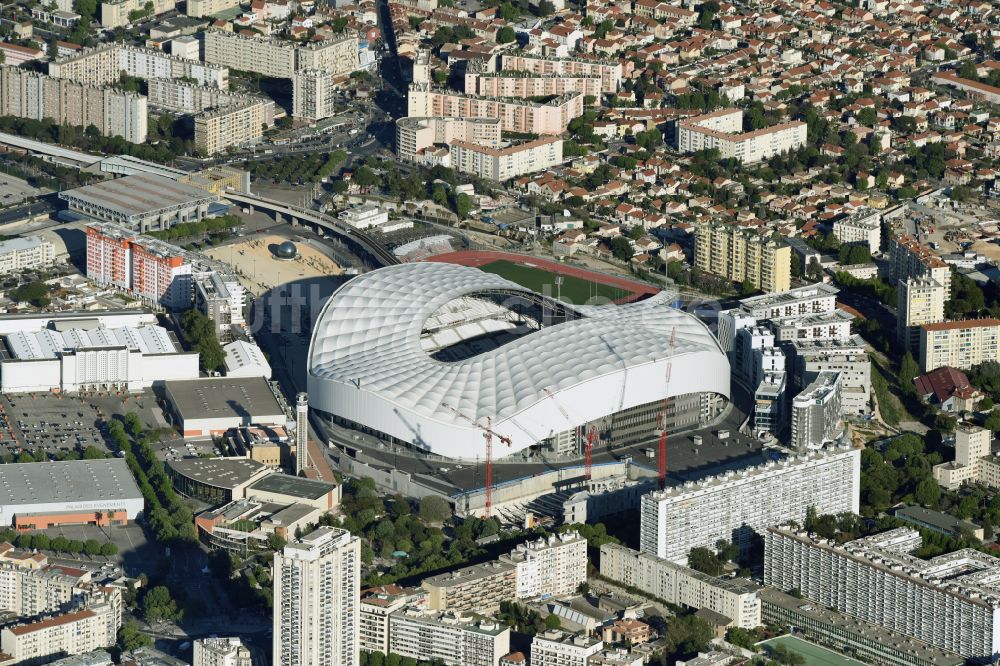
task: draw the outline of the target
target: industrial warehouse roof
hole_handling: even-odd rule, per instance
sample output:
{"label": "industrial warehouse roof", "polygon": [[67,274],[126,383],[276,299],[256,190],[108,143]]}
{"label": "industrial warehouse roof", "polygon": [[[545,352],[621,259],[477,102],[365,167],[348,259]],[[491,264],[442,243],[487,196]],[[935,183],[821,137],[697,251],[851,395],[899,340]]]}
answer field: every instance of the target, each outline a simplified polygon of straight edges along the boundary
{"label": "industrial warehouse roof", "polygon": [[34,463],[21,463],[0,465],[0,505],[15,505],[141,499],[141,495],[124,458]]}
{"label": "industrial warehouse roof", "polygon": [[60,193],[59,197],[69,202],[98,207],[126,218],[140,217],[173,208],[214,201],[218,198],[202,189],[187,185],[166,177],[152,174],[138,174],[96,183]]}
{"label": "industrial warehouse roof", "polygon": [[243,485],[265,470],[266,466],[258,462],[243,458],[192,458],[169,461],[166,465],[177,474],[192,480],[209,486],[230,489]]}
{"label": "industrial warehouse roof", "polygon": [[74,328],[61,332],[49,329],[32,332],[17,331],[6,335],[8,349],[13,357],[19,360],[55,359],[63,351],[124,346],[131,350],[137,350],[145,354],[161,354],[176,353],[178,348],[166,330],[158,326],[141,326],[143,327],[98,328],[88,329]]}
{"label": "industrial warehouse roof", "polygon": [[668,306],[673,295],[662,292],[643,301],[621,305],[571,305],[535,293],[501,277],[472,268],[444,263],[411,263],[380,269],[354,278],[334,292],[317,319],[309,352],[309,406],[375,429],[441,455],[468,459],[484,453],[483,432],[489,425],[511,443],[499,455],[515,452],[558,433],[626,409],[676,395],[707,391],[729,396],[729,364],[711,332],[695,317]]}
{"label": "industrial warehouse roof", "polygon": [[181,418],[185,420],[218,418],[276,416],[283,415],[283,411],[268,384],[262,377],[238,378],[224,377],[177,381],[166,381],[164,386],[171,402]]}
{"label": "industrial warehouse roof", "polygon": [[317,499],[335,489],[336,485],[331,483],[283,474],[271,474],[257,481],[250,486],[250,490],[255,490],[306,499]]}

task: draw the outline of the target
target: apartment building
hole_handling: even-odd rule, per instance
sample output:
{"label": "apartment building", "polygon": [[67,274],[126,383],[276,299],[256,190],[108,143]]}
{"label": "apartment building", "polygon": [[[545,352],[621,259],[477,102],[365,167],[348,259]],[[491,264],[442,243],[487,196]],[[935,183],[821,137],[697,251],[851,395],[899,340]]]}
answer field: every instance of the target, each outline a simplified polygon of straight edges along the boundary
{"label": "apartment building", "polygon": [[130,76],[146,79],[190,79],[199,85],[228,90],[228,68],[205,62],[201,62],[168,54],[161,50],[112,42],[80,50],[70,55],[50,62],[48,72],[51,77],[67,79],[79,83],[99,86],[118,84],[122,71]]}
{"label": "apartment building", "polygon": [[[737,308],[719,312],[717,335],[720,345],[727,352],[733,352],[737,330],[755,326],[762,321],[780,321],[787,318],[797,318],[820,314],[827,314],[836,310],[836,297],[840,290],[823,282],[741,299]],[[712,237],[708,236],[705,242],[710,245]]]}
{"label": "apartment building", "polygon": [[933,473],[935,480],[948,490],[956,490],[964,483],[979,483],[995,488],[1000,486],[1000,462],[992,456],[991,441],[992,433],[987,429],[968,423],[959,423],[955,430],[955,457],[953,461],[941,463],[934,466]]}
{"label": "apartment building", "polygon": [[359,663],[359,633],[358,614],[361,564],[360,539],[341,529],[321,527],[313,532],[286,545],[274,558],[274,596],[273,661],[274,666],[354,666]]}
{"label": "apartment building", "polygon": [[587,572],[587,541],[574,530],[559,534],[552,534],[545,538],[520,544],[508,554],[500,557],[500,561],[513,565],[516,569],[516,595],[517,599],[546,598],[574,594],[581,583],[586,582]]}
{"label": "apartment building", "polygon": [[794,342],[792,348],[794,352],[792,363],[792,375],[796,388],[804,388],[813,382],[821,372],[828,371],[840,373],[840,397],[842,413],[847,414],[865,415],[871,413],[871,362],[865,341],[858,335],[853,335],[847,339],[832,339]]}
{"label": "apartment building", "polygon": [[1000,559],[967,548],[925,560],[909,554],[923,544],[919,532],[909,528],[899,528],[839,545],[787,527],[771,527],[765,533],[764,579],[766,584],[785,590],[797,589],[807,599],[858,619],[910,636],[933,646],[973,659],[990,660],[1000,650]]}
{"label": "apartment building", "polygon": [[951,287],[951,269],[944,261],[929,249],[922,246],[911,236],[892,237],[889,242],[889,263],[892,278],[898,282],[902,282],[911,277],[929,277],[945,288],[945,300],[950,299]]}
{"label": "apartment building", "polygon": [[583,94],[575,93],[557,96],[546,102],[534,102],[527,99],[508,98],[501,99],[478,97],[441,89],[437,89],[427,84],[413,83],[409,89],[407,99],[407,116],[433,117],[500,118],[503,131],[529,133],[544,135],[558,135],[565,132],[570,121],[583,114],[584,108]]}
{"label": "apartment building", "polygon": [[919,351],[920,337],[920,327],[926,324],[934,324],[944,321],[944,308],[948,295],[945,287],[930,276],[925,275],[901,278],[897,283],[897,339],[910,351]]}
{"label": "apartment building", "polygon": [[186,8],[186,14],[192,18],[210,17],[214,15],[240,6],[238,0],[188,0]]}
{"label": "apartment building", "polygon": [[501,54],[501,71],[518,71],[537,76],[588,77],[600,78],[600,93],[615,93],[620,89],[623,74],[622,66],[619,62],[580,58],[558,58],[522,53]]}
{"label": "apartment building", "polygon": [[414,659],[421,662],[438,662],[452,666],[496,666],[502,657],[510,652],[510,628],[495,621],[427,610],[407,608],[393,613],[389,616],[389,652]]}
{"label": "apartment building", "polygon": [[104,136],[119,136],[132,143],[145,143],[147,136],[147,97],[140,95],[48,76],[29,70],[5,65],[0,67],[0,115],[40,120],[47,118],[59,123],[81,127],[95,126]]}
{"label": "apartment building", "polygon": [[968,369],[982,362],[1000,360],[1000,320],[989,318],[973,320],[964,320],[923,325],[920,329],[920,360],[923,373],[945,366],[960,369]]}
{"label": "apartment building", "polygon": [[248,647],[243,645],[240,639],[235,637],[219,638],[204,638],[193,641],[193,666],[253,666],[252,656]]}
{"label": "apartment building", "polygon": [[158,16],[167,12],[176,10],[177,6],[176,0],[109,0],[100,3],[99,12],[101,26],[105,28],[111,28],[124,27],[134,22],[133,16],[135,12],[147,12],[147,1],[152,1],[152,8],[149,14]]}
{"label": "apartment building", "polygon": [[422,588],[428,592],[427,608],[438,611],[492,613],[498,610],[502,601],[513,601],[516,597],[516,566],[510,563],[494,561],[466,567],[427,578],[422,581]]}
{"label": "apartment building", "polygon": [[246,306],[246,291],[234,274],[216,271],[202,272],[194,273],[194,303],[196,308],[205,314],[214,324],[217,338],[223,342],[233,341],[232,327],[241,327],[245,324],[244,310]]}
{"label": "apartment building", "polygon": [[426,151],[436,145],[446,146],[454,142],[461,141],[484,148],[499,148],[501,144],[501,122],[499,118],[429,117],[404,117],[396,121],[396,140],[397,154],[401,160],[412,162],[426,163],[428,155]]}
{"label": "apartment building", "polygon": [[807,139],[807,127],[803,121],[791,121],[770,127],[748,132],[743,132],[743,113],[741,109],[729,108],[683,120],[678,123],[678,147],[681,152],[688,153],[717,148],[722,159],[735,159],[743,163],[754,163],[769,159],[774,156],[805,147]]}
{"label": "apartment building", "polygon": [[793,317],[770,321],[775,334],[777,342],[792,342],[797,341],[806,342],[822,340],[845,340],[851,337],[851,325],[855,316],[844,310],[836,309],[831,312],[800,317]]}
{"label": "apartment building", "polygon": [[940,71],[932,75],[931,80],[940,85],[949,86],[964,92],[971,98],[994,104],[1000,103],[1000,88],[983,83],[978,81],[962,78],[953,71]]}
{"label": "apartment building", "polygon": [[605,544],[601,546],[600,569],[601,575],[627,586],[633,587],[669,603],[678,604],[697,609],[705,608],[726,617],[731,621],[731,625],[749,630],[761,625],[761,603],[758,597],[759,587],[744,579],[723,579],[714,577],[648,553],[639,552],[617,544]]}
{"label": "apartment building", "polygon": [[860,451],[843,444],[805,453],[790,455],[779,461],[769,461],[760,465],[684,483],[642,496],[641,504],[640,551],[678,563],[685,563],[692,547],[712,547],[723,538],[744,550],[751,545],[753,532],[762,532],[766,527],[792,520],[803,521],[810,506],[820,514],[857,513],[859,508],[860,476]]}
{"label": "apartment building", "polygon": [[531,666],[588,666],[591,657],[601,652],[604,646],[603,641],[582,634],[572,634],[558,630],[552,630],[537,634],[533,637],[530,650]]}
{"label": "apartment building", "polygon": [[966,659],[955,653],[946,651],[884,627],[834,611],[808,600],[801,599],[772,588],[764,588],[760,593],[763,621],[769,625],[794,627],[796,635],[829,648],[845,656],[855,658],[866,663],[883,664],[887,666],[962,666]]}
{"label": "apartment building", "polygon": [[864,209],[852,215],[834,222],[833,227],[834,236],[843,244],[860,244],[866,246],[873,255],[879,251],[881,243],[881,216],[879,212],[868,209]]}
{"label": "apartment building", "polygon": [[336,39],[300,44],[263,36],[239,34],[217,29],[211,29],[205,32],[204,43],[204,62],[213,63],[242,71],[253,71],[270,77],[292,79],[295,72],[303,70],[323,70],[335,77],[347,76],[358,67],[358,42],[356,37],[348,36]]}
{"label": "apartment building", "polygon": [[293,116],[310,120],[320,120],[334,115],[336,111],[335,99],[334,95],[337,87],[333,77],[329,71],[318,69],[306,69],[295,72],[292,77]]}
{"label": "apartment building", "polygon": [[220,107],[202,112],[194,117],[194,141],[195,149],[205,155],[215,155],[231,147],[243,147],[259,142],[263,136],[264,130],[273,124],[274,104],[272,100],[259,99]]}
{"label": "apartment building", "polygon": [[546,136],[535,140],[503,148],[486,147],[473,143],[462,141],[453,141],[449,147],[449,165],[455,170],[476,175],[481,178],[497,181],[504,181],[524,175],[550,169],[563,163],[563,139],[557,136]]}
{"label": "apartment building", "polygon": [[580,94],[594,98],[593,105],[600,102],[602,91],[602,80],[595,76],[583,77],[552,75],[536,75],[526,72],[505,70],[498,72],[466,72],[464,92],[469,95],[488,97],[541,97],[553,95]]}
{"label": "apartment building", "polygon": [[396,585],[389,585],[362,591],[359,612],[359,646],[362,651],[389,653],[390,619],[391,614],[404,608],[421,608],[425,606],[426,593],[419,589],[403,588]]}
{"label": "apartment building", "polygon": [[787,245],[729,225],[705,224],[697,228],[695,238],[695,267],[706,272],[722,276],[739,283],[747,281],[755,287],[766,292],[780,292],[789,290],[791,275],[791,250]]}
{"label": "apartment building", "polygon": [[[193,114],[209,109],[264,100],[264,98],[230,91],[218,87],[201,85],[181,80],[161,79],[151,79],[147,82],[148,88],[147,94],[149,106],[178,113]],[[271,113],[268,123],[273,125],[273,102],[271,102]]]}
{"label": "apartment building", "polygon": [[106,602],[91,605],[86,608],[72,611],[30,622],[4,627],[0,634],[0,649],[17,663],[27,666],[46,663],[58,657],[82,654],[115,645],[118,629],[121,625],[121,608]]}
{"label": "apartment building", "polygon": [[791,409],[791,444],[796,450],[816,449],[838,437],[843,432],[843,424],[841,416],[841,399],[840,372],[825,370],[818,373],[815,379],[793,399]]}
{"label": "apartment building", "polygon": [[20,237],[0,242],[0,275],[3,275],[23,270],[51,266],[55,260],[55,249],[52,243],[37,236]]}
{"label": "apartment building", "polygon": [[180,248],[148,236],[141,236],[124,227],[109,223],[93,223],[87,226],[87,277],[102,285],[110,285],[123,290],[153,305],[161,305],[170,309],[179,309],[189,306],[193,301],[192,263],[187,260],[187,253]]}

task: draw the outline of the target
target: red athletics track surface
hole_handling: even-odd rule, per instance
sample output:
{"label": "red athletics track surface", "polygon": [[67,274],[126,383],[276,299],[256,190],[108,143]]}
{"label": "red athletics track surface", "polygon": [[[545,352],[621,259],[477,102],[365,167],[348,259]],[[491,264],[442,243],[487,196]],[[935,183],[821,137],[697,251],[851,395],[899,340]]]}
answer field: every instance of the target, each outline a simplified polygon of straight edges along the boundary
{"label": "red athletics track surface", "polygon": [[431,261],[457,264],[466,266],[479,267],[501,260],[539,268],[552,273],[576,277],[592,282],[614,286],[632,292],[637,298],[658,293],[658,289],[646,284],[566,265],[553,261],[519,254],[496,251],[462,250],[428,257],[424,261]]}

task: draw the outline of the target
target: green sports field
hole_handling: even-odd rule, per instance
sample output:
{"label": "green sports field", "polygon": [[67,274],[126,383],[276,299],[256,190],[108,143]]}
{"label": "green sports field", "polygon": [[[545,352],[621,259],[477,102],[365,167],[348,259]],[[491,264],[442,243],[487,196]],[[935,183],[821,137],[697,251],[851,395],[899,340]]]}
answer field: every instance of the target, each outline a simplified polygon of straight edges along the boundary
{"label": "green sports field", "polygon": [[804,657],[806,666],[863,666],[863,662],[849,658],[810,642],[789,635],[785,635],[761,642],[758,646],[773,646],[782,645],[788,650]]}
{"label": "green sports field", "polygon": [[619,287],[594,282],[570,275],[561,276],[563,281],[561,287],[557,287],[555,282],[556,274],[537,267],[520,264],[505,260],[499,260],[480,266],[481,270],[498,275],[533,291],[554,297],[558,294],[561,300],[574,304],[585,304],[592,298],[597,297],[615,300],[628,296],[631,292]]}

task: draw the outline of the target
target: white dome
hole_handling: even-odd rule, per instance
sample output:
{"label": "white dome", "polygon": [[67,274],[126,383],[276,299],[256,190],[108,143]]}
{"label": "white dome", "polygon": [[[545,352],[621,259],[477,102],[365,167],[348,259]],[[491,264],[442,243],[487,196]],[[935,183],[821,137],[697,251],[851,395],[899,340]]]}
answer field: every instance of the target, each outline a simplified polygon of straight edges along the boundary
{"label": "white dome", "polygon": [[[729,396],[729,363],[712,334],[697,318],[669,307],[666,292],[630,305],[571,306],[536,294],[501,277],[474,268],[441,263],[412,263],[383,268],[354,278],[333,293],[317,320],[309,351],[308,390],[312,407],[376,429],[442,456],[471,459],[485,452],[482,427],[492,418],[493,431],[512,440],[511,447],[494,446],[497,457],[523,449],[555,434],[619,411],[670,396],[707,391]],[[563,313],[567,320],[514,336],[515,317],[495,303],[504,297],[519,302],[526,298],[546,309]],[[450,338],[463,339],[462,329],[509,332],[513,340],[476,354],[474,341],[451,361],[432,354]],[[666,381],[666,360],[673,360],[670,387]]]}

